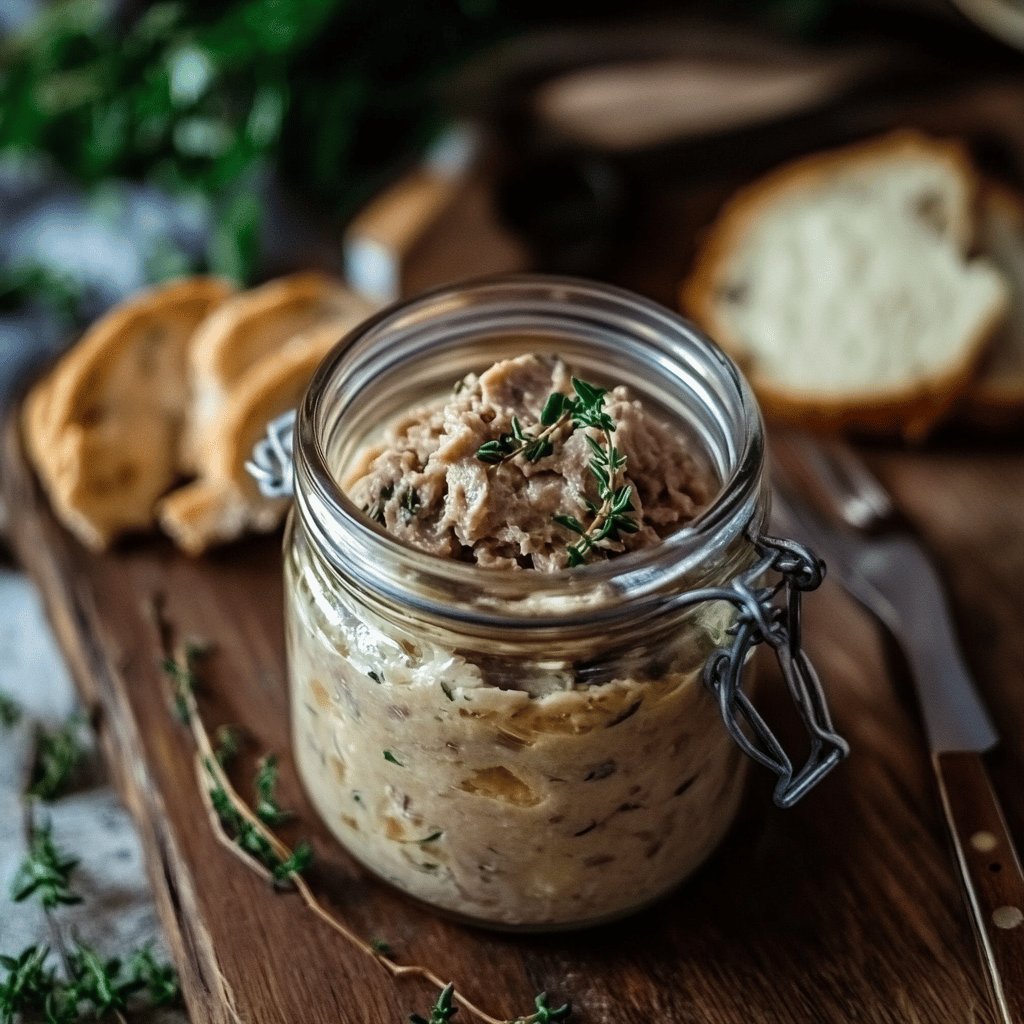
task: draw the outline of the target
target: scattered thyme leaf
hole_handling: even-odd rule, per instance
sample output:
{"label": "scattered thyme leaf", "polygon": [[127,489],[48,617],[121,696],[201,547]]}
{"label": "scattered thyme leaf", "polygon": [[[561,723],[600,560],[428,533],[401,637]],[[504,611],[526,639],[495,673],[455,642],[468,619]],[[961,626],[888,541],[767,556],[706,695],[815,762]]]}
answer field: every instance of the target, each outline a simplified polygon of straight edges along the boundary
{"label": "scattered thyme leaf", "polygon": [[165,1006],[179,1003],[181,996],[180,985],[176,970],[170,964],[158,962],[153,955],[151,944],[147,944],[133,954],[128,963],[128,969],[131,980],[139,987],[144,987],[153,1006]]}
{"label": "scattered thyme leaf", "polygon": [[78,941],[70,957],[75,990],[74,994],[78,1001],[88,1001],[93,1005],[96,1016],[126,1009],[128,996],[140,986],[135,980],[121,978],[121,960],[114,958],[104,960],[90,947]]}
{"label": "scattered thyme leaf", "polygon": [[453,1004],[454,992],[454,983],[449,982],[442,990],[437,999],[429,1011],[429,1017],[425,1018],[417,1013],[411,1014],[409,1019],[412,1024],[447,1024],[459,1009]]}
{"label": "scattered thyme leaf", "polygon": [[386,939],[376,937],[370,940],[371,949],[377,954],[383,956],[390,956],[393,952],[393,948]]}
{"label": "scattered thyme leaf", "polygon": [[571,429],[577,401],[559,392],[552,392],[546,400],[540,415],[539,429],[529,430],[524,428],[518,417],[512,416],[511,431],[500,434],[498,438],[484,443],[477,449],[477,459],[489,465],[499,465],[511,461],[521,455],[529,462],[537,462],[553,453],[553,437],[563,425],[569,424]]}
{"label": "scattered thyme leaf", "polygon": [[219,764],[224,767],[231,763],[238,754],[241,746],[241,732],[237,727],[229,725],[220,725],[214,733],[215,756]]}
{"label": "scattered thyme leaf", "polygon": [[30,773],[30,780],[26,795],[50,802],[66,792],[85,755],[85,750],[81,738],[83,719],[75,714],[56,729],[37,728],[36,733],[34,758]]}
{"label": "scattered thyme leaf", "polygon": [[17,1015],[44,1009],[48,996],[54,985],[54,971],[47,964],[51,949],[43,943],[25,948],[18,956],[0,956],[0,965],[5,973],[0,984],[0,1020],[7,1024]]}
{"label": "scattered thyme leaf", "polygon": [[0,727],[6,729],[10,729],[19,722],[22,716],[22,709],[20,704],[8,693],[0,691]]}
{"label": "scattered thyme leaf", "polygon": [[11,885],[11,898],[17,903],[36,895],[43,908],[49,910],[61,905],[80,904],[81,898],[70,889],[71,877],[79,862],[76,858],[69,857],[57,848],[52,839],[52,823],[32,828],[29,838],[29,850],[18,868]]}
{"label": "scattered thyme leaf", "polygon": [[366,515],[373,520],[383,525],[386,521],[385,512],[385,506],[388,500],[392,499],[394,492],[394,484],[390,484],[381,488],[375,501],[370,505],[364,507],[363,510]]}
{"label": "scattered thyme leaf", "polygon": [[566,1020],[572,1015],[572,1004],[568,1002],[559,1007],[553,1008],[548,1006],[546,993],[542,992],[535,997],[535,1010],[530,1014],[505,1023],[509,1024],[555,1024]]}
{"label": "scattered thyme leaf", "polygon": [[367,672],[368,677],[373,681],[379,685],[383,683],[383,678],[381,674],[372,670]]}
{"label": "scattered thyme leaf", "polygon": [[401,767],[405,767],[405,765],[397,759],[393,753],[389,750],[383,750],[383,756],[386,761]]}
{"label": "scattered thyme leaf", "polygon": [[604,407],[607,391],[574,377],[572,383],[577,396],[573,409],[573,422],[576,427],[599,429],[603,435],[603,444],[589,435],[584,435],[591,452],[590,470],[596,481],[600,506],[588,500],[586,505],[593,519],[587,527],[574,516],[563,514],[553,516],[554,521],[580,538],[566,548],[568,567],[576,567],[585,563],[589,554],[604,540],[617,541],[622,533],[635,533],[641,528],[632,514],[632,486],[621,482],[627,459],[615,446],[612,438],[616,425]]}
{"label": "scattered thyme leaf", "polygon": [[440,686],[444,694],[449,701],[454,701],[453,693],[451,688],[443,679],[440,683]]}
{"label": "scattered thyme leaf", "polygon": [[303,840],[298,843],[288,858],[280,862],[272,871],[275,881],[281,882],[286,881],[293,875],[300,875],[308,869],[312,863],[314,855],[310,844]]}
{"label": "scattered thyme leaf", "polygon": [[283,810],[277,802],[276,791],[279,775],[278,765],[276,755],[267,753],[259,762],[255,781],[256,797],[255,813],[263,822],[271,826],[277,826],[289,820],[291,812]]}
{"label": "scattered thyme leaf", "polygon": [[403,516],[407,520],[413,518],[418,512],[421,505],[421,501],[416,490],[410,487],[404,493],[400,502]]}
{"label": "scattered thyme leaf", "polygon": [[185,644],[182,663],[170,656],[162,660],[162,669],[172,684],[174,697],[174,704],[177,716],[183,723],[188,724],[190,715],[189,705],[198,688],[197,666],[199,662],[209,654],[211,646],[195,641]]}

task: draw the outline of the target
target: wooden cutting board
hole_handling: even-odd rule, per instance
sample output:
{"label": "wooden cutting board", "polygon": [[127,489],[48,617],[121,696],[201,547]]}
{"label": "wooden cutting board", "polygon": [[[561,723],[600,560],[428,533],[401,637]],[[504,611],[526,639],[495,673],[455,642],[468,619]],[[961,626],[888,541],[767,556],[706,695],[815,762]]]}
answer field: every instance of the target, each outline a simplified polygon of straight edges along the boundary
{"label": "wooden cutting board", "polygon": [[[217,844],[197,792],[190,737],[169,713],[149,606],[159,598],[178,631],[216,643],[199,701],[208,724],[238,723],[252,739],[237,778],[247,792],[252,756],[273,749],[282,759],[282,802],[299,813],[285,838],[310,837],[317,856],[309,881],[321,898],[359,934],[387,939],[399,960],[428,965],[498,1017],[526,1013],[539,990],[574,1002],[579,1024],[700,1024],[896,1022],[942,1024],[990,1020],[971,932],[961,902],[913,701],[878,629],[830,581],[808,601],[807,644],[824,677],[840,730],[851,742],[853,757],[795,810],[780,812],[770,803],[770,779],[754,768],[739,821],[711,863],[674,895],[628,921],[581,933],[534,936],[494,934],[446,922],[371,878],[332,841],[305,801],[291,763],[282,634],[279,537],[247,542],[201,560],[186,559],[158,540],[140,540],[102,557],[85,551],[55,523],[25,463],[16,427],[9,423],[4,436],[1,483],[16,552],[39,586],[66,656],[98,727],[125,800],[139,823],[155,893],[194,1021],[264,1024],[395,1024],[429,1005],[435,993],[416,981],[392,981],[374,961],[353,950],[309,914],[294,894],[274,892]],[[1019,445],[993,451],[991,444],[948,442],[923,453],[875,450],[871,458],[935,552],[949,583],[967,655],[1004,739],[992,769],[1013,832],[1024,845],[1024,458]],[[668,302],[696,228],[706,222],[724,184],[697,193],[667,193],[643,215],[653,233],[624,256],[619,278]],[[759,700],[790,743],[798,738],[776,673],[767,662]],[[1011,115],[1004,96],[991,109]]]}

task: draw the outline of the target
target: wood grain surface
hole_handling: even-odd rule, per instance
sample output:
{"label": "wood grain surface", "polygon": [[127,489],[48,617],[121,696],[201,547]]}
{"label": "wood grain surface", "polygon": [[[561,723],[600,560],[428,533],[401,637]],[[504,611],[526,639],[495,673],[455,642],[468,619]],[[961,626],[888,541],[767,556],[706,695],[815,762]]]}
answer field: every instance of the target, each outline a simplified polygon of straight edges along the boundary
{"label": "wood grain surface", "polygon": [[[200,701],[209,724],[239,723],[252,739],[238,779],[246,789],[253,755],[272,749],[282,757],[282,803],[299,811],[285,838],[311,837],[317,858],[309,880],[319,895],[363,935],[386,938],[401,960],[428,964],[497,1016],[525,1013],[540,989],[574,1001],[579,1024],[705,1024],[988,1023],[987,998],[913,701],[889,642],[831,580],[807,602],[807,644],[825,680],[839,728],[854,748],[849,761],[793,811],[778,811],[770,802],[770,778],[755,768],[737,825],[710,864],[674,895],[628,921],[590,931],[537,937],[493,934],[447,922],[372,879],[340,850],[313,815],[295,778],[290,752],[282,636],[279,537],[244,543],[202,560],[185,559],[157,540],[139,540],[101,557],[83,550],[54,522],[24,461],[17,431],[8,423],[0,478],[17,553],[40,587],[60,642],[99,728],[120,788],[141,829],[157,899],[194,1021],[266,1024],[396,1024],[429,1004],[434,994],[415,981],[392,982],[374,962],[354,952],[306,912],[294,895],[275,893],[228,854],[211,835],[197,792],[189,736],[169,713],[148,606],[158,596],[181,633],[216,642]],[[873,449],[871,459],[933,550],[949,584],[967,656],[1004,739],[990,766],[1012,832],[1024,842],[1024,461],[1019,441],[995,449],[985,440],[946,439],[923,451]],[[641,214],[649,244],[627,243],[615,278],[669,302],[696,230],[705,223],[728,182],[698,191],[668,189]],[[760,701],[790,743],[800,735],[768,663]],[[974,109],[987,134],[1013,111],[1006,92],[997,90]],[[969,120],[953,111],[950,127]]]}

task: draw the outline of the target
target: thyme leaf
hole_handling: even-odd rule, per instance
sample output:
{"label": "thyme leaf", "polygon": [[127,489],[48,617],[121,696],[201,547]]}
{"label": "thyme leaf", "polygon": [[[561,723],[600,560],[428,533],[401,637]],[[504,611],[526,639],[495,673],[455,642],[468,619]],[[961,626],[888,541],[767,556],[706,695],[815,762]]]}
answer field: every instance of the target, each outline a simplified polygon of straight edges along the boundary
{"label": "thyme leaf", "polygon": [[51,730],[40,727],[36,730],[34,757],[30,772],[30,781],[26,795],[38,798],[47,802],[55,799],[66,791],[85,755],[85,750],[81,738],[83,719],[75,714],[58,728]]}
{"label": "thyme leaf", "polygon": [[10,694],[0,691],[0,727],[6,729],[10,729],[19,722],[22,716],[22,710],[21,706]]}
{"label": "thyme leaf", "polygon": [[277,759],[275,754],[267,754],[259,761],[255,784],[257,800],[254,810],[261,821],[272,826],[278,826],[291,818],[291,812],[282,809],[277,802],[276,791],[279,774]]}
{"label": "thyme leaf", "polygon": [[458,1011],[458,1007],[453,1005],[454,991],[454,983],[449,982],[442,990],[437,999],[429,1011],[429,1017],[426,1018],[417,1013],[411,1014],[409,1018],[411,1024],[446,1024]]}
{"label": "thyme leaf", "polygon": [[573,419],[576,426],[600,430],[603,436],[601,443],[588,434],[585,439],[591,451],[590,470],[596,482],[600,505],[587,500],[586,504],[592,518],[588,526],[572,515],[560,514],[553,516],[554,521],[580,538],[567,547],[567,565],[574,568],[585,563],[589,554],[604,540],[617,541],[622,533],[636,533],[640,527],[633,515],[632,486],[622,481],[627,459],[613,443],[615,423],[604,407],[606,391],[573,377],[573,384],[577,397]]}
{"label": "thyme leaf", "polygon": [[18,868],[11,884],[11,898],[17,903],[36,895],[43,908],[49,910],[61,905],[80,904],[81,898],[71,890],[71,877],[79,862],[77,858],[69,857],[57,848],[52,839],[52,823],[33,828],[29,836],[29,850]]}
{"label": "thyme leaf", "polygon": [[389,750],[383,750],[383,758],[390,763],[397,765],[395,766],[405,767],[405,765],[397,759],[393,753]]}

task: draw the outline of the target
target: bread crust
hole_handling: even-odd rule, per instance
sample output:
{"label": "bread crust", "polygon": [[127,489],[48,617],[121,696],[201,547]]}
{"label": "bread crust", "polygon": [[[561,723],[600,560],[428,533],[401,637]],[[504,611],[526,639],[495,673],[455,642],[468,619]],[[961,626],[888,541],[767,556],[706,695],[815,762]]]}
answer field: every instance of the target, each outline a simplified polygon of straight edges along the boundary
{"label": "bread crust", "polygon": [[279,524],[289,504],[285,499],[264,499],[245,470],[245,464],[270,421],[299,402],[318,364],[346,333],[340,325],[328,321],[290,343],[285,351],[263,359],[253,367],[230,393],[225,406],[213,426],[203,473],[196,481],[171,493],[160,505],[157,517],[162,528],[187,554],[198,555],[214,545],[234,540],[247,532],[269,532]]}
{"label": "bread crust", "polygon": [[[994,427],[1005,427],[1024,417],[1024,371],[1014,377],[999,378],[986,374],[983,362],[980,371],[970,383],[957,410],[959,416],[972,424]],[[1024,194],[1000,182],[985,178],[982,185],[980,201],[990,212],[1011,222],[1018,234],[1024,248]],[[997,345],[1001,342],[998,333],[993,343]],[[1017,343],[1024,345],[1024,338]]]}
{"label": "bread crust", "polygon": [[337,321],[346,314],[352,325],[375,311],[374,307],[347,288],[341,280],[316,271],[309,271],[273,280],[235,296],[212,313],[197,330],[191,353],[191,371],[193,401],[183,443],[186,466],[191,472],[201,472],[207,457],[208,441],[233,389],[242,384],[247,373],[264,359],[276,359],[281,348],[322,322]]}
{"label": "bread crust", "polygon": [[144,291],[120,304],[94,324],[27,397],[22,414],[23,433],[28,453],[59,517],[87,546],[101,550],[122,532],[152,527],[155,502],[173,483],[179,469],[177,439],[188,401],[185,370],[188,344],[196,325],[232,291],[225,281],[202,277],[188,278]]}
{"label": "bread crust", "polygon": [[[690,275],[680,286],[680,308],[702,328],[746,371],[768,417],[822,431],[838,432],[850,429],[874,433],[899,433],[910,439],[922,438],[957,401],[968,386],[990,340],[1005,314],[1005,306],[994,311],[964,348],[960,358],[945,372],[910,386],[845,394],[840,398],[806,395],[778,387],[757,371],[744,344],[731,331],[718,313],[716,299],[720,292],[730,257],[762,212],[786,196],[803,191],[824,180],[837,170],[847,171],[857,163],[870,164],[878,160],[923,155],[946,164],[962,180],[969,196],[977,194],[978,178],[966,148],[958,141],[936,140],[914,130],[899,130],[883,136],[799,159],[781,167],[741,190],[725,205],[704,240]],[[965,248],[972,242],[972,223],[956,226]]]}

